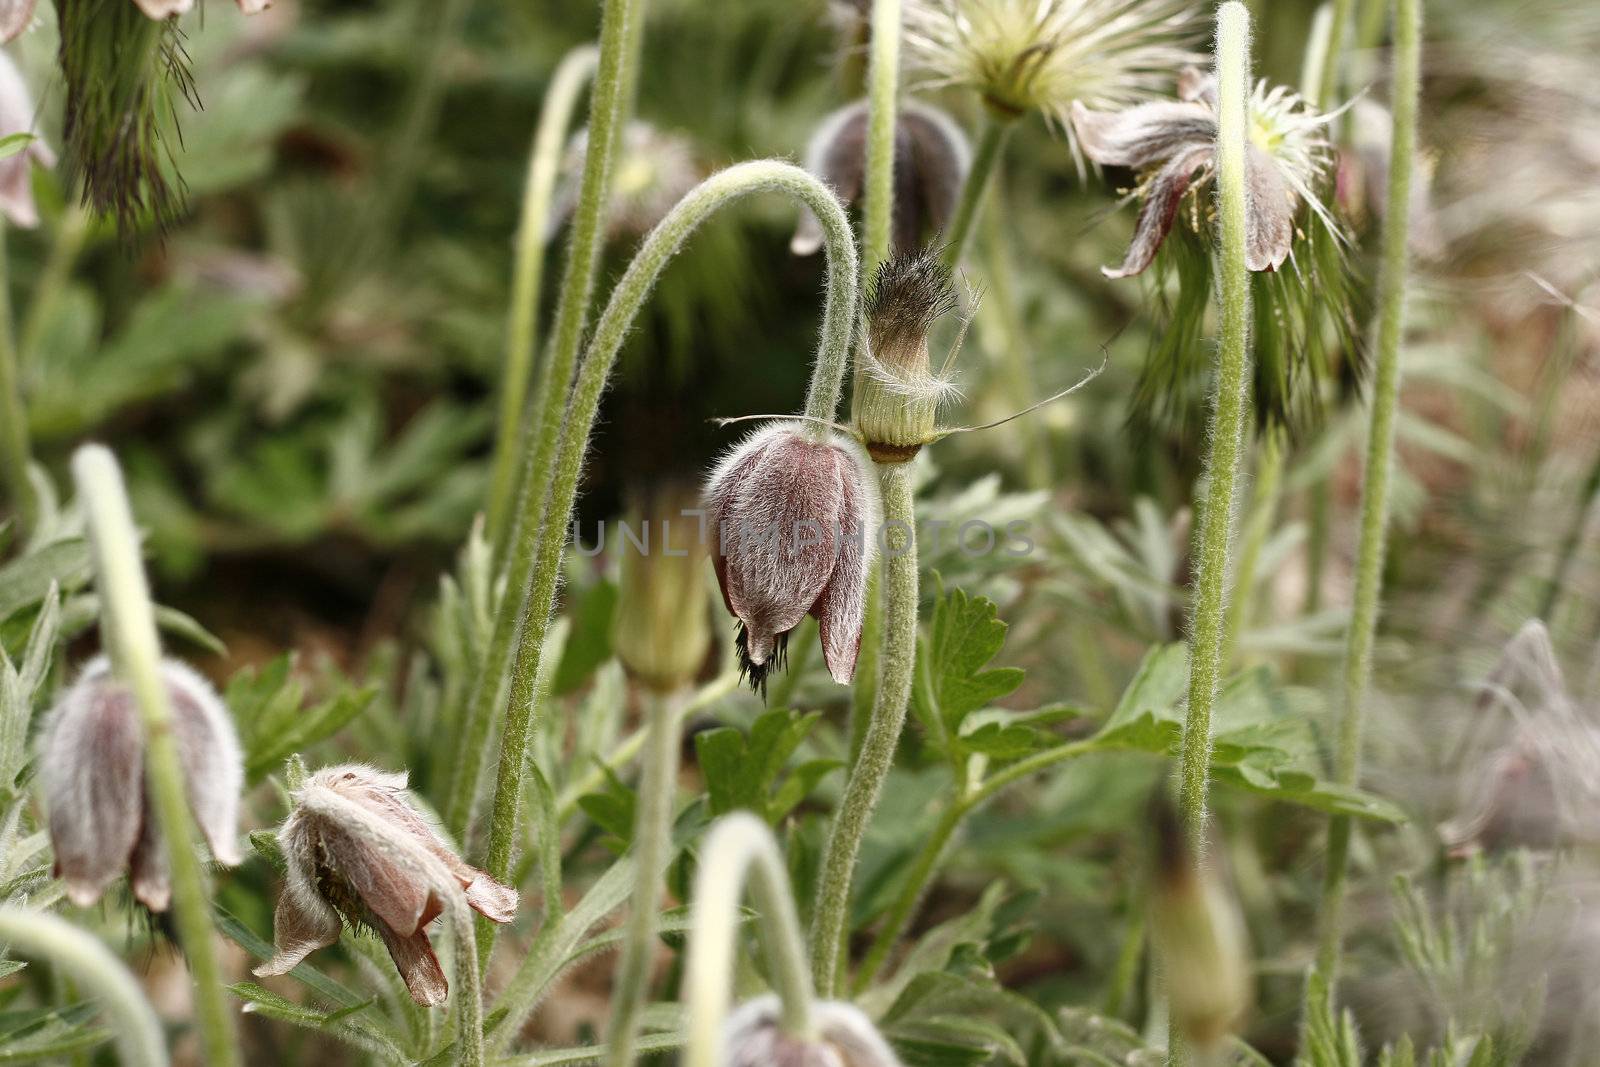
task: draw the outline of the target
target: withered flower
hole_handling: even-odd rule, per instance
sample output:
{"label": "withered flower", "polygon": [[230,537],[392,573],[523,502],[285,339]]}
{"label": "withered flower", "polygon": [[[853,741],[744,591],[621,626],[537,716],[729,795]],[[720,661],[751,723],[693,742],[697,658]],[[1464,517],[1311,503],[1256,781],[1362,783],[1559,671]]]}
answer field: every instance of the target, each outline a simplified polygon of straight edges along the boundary
{"label": "withered flower", "polygon": [[[913,252],[928,235],[941,232],[952,216],[971,163],[971,149],[961,128],[942,110],[909,99],[900,105],[896,123],[892,243],[895,253]],[[824,120],[811,139],[805,154],[805,168],[827,182],[847,204],[854,204],[864,192],[868,108],[864,99],[835,111]],[[796,255],[812,255],[822,248],[823,232],[813,211],[804,208],[790,246]]]}
{"label": "withered flower", "polygon": [[[171,894],[165,847],[146,797],[143,726],[134,694],[111,674],[109,659],[101,656],[91,661],[58,701],[45,727],[39,762],[57,876],[63,879],[67,898],[80,907],[92,904],[124,869],[129,871],[133,896],[152,911],[165,911]],[[236,828],[243,774],[240,748],[229,714],[209,682],[182,663],[166,659],[161,668],[171,707],[171,721],[190,807],[216,861],[230,867],[240,862]]]}
{"label": "withered flower", "polygon": [[826,1001],[814,1004],[812,1010],[818,1033],[813,1041],[786,1034],[780,1026],[781,1006],[778,997],[769,995],[748,1001],[730,1015],[725,1025],[726,1067],[899,1067],[900,1062],[871,1022],[859,1009],[847,1003]]}
{"label": "withered flower", "polygon": [[295,808],[277,835],[287,866],[287,882],[274,914],[276,956],[254,972],[260,976],[285,974],[312,952],[337,942],[344,921],[372,930],[383,941],[415,1002],[427,1006],[443,1004],[449,988],[427,934],[427,928],[451,903],[440,894],[454,887],[465,894],[465,904],[496,923],[511,922],[517,906],[517,892],[465,863],[405,796],[406,777],[359,765],[342,765],[319,770],[294,794]]}
{"label": "withered flower", "polygon": [[[1094,111],[1075,102],[1071,120],[1084,153],[1096,164],[1131,168],[1141,176],[1135,196],[1142,204],[1133,241],[1121,266],[1102,270],[1111,279],[1136,275],[1148,268],[1187,200],[1191,225],[1198,233],[1213,208],[1209,191],[1214,183],[1218,101],[1215,75],[1190,66],[1178,76],[1178,101],[1146,103],[1121,112]],[[1290,90],[1258,82],[1249,101],[1249,140],[1246,157],[1247,194],[1246,261],[1251,271],[1275,271],[1289,258],[1296,235],[1295,218],[1302,200],[1330,229],[1337,228],[1317,192],[1333,165],[1332,148],[1323,131],[1329,119]]]}
{"label": "withered flower", "polygon": [[880,512],[875,481],[857,444],[833,431],[819,437],[811,426],[780,421],[751,434],[724,459],[710,477],[705,492],[705,508],[715,544],[714,566],[727,609],[739,620],[737,643],[742,669],[755,689],[763,690],[768,672],[784,665],[788,633],[809,613],[817,618],[826,665],[837,682],[848,683],[853,676],[860,639],[867,576],[874,554]]}
{"label": "withered flower", "polygon": [[[32,190],[32,166],[54,167],[56,156],[47,143],[36,135],[22,150],[0,160],[0,212],[11,225],[30,229],[38,224],[39,218]],[[34,132],[35,116],[34,102],[21,73],[8,55],[0,51],[0,137]],[[13,29],[10,19],[16,10],[0,0],[0,29],[8,40],[26,25],[32,11],[24,13],[21,23]]]}

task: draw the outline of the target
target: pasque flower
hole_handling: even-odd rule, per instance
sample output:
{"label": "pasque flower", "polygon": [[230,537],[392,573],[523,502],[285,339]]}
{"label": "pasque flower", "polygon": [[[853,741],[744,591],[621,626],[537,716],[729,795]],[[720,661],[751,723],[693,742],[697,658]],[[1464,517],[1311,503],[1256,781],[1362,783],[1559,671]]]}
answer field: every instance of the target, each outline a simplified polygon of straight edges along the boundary
{"label": "pasque flower", "polygon": [[[146,797],[143,726],[133,692],[112,675],[109,659],[100,656],[89,663],[53,709],[46,726],[40,756],[40,772],[57,875],[62,878],[68,898],[80,907],[92,904],[125,868],[135,897],[152,911],[166,911],[171,895],[166,852]],[[217,862],[230,866],[240,863],[236,826],[243,775],[240,748],[229,714],[209,682],[184,665],[168,659],[161,668],[171,705],[171,721],[192,812]]]}
{"label": "pasque flower", "polygon": [[742,1004],[728,1019],[725,1028],[726,1067],[899,1067],[899,1060],[870,1021],[859,1009],[847,1003],[826,1001],[811,1006],[818,1036],[809,1040],[785,1033],[781,1027],[781,1007],[777,996],[764,996]]}
{"label": "pasque flower", "polygon": [[[1187,201],[1194,230],[1210,217],[1217,121],[1216,77],[1191,67],[1179,74],[1178,100],[1143,104],[1118,112],[1097,111],[1075,102],[1071,120],[1084,153],[1098,165],[1130,168],[1141,174],[1136,196],[1142,207],[1133,241],[1121,266],[1103,269],[1107,277],[1118,278],[1139,274],[1149,266]],[[1277,270],[1289,257],[1296,233],[1295,218],[1302,200],[1332,229],[1334,224],[1316,192],[1332,168],[1333,151],[1323,132],[1329,119],[1288,89],[1258,83],[1249,101],[1250,137],[1246,159],[1248,195],[1246,258],[1251,271]]]}
{"label": "pasque flower", "polygon": [[1199,26],[1199,6],[1182,0],[908,0],[905,7],[905,35],[908,62],[927,88],[958,86],[975,90],[992,111],[1010,119],[1036,109],[1065,127],[1069,108],[1075,101],[1097,108],[1120,107],[1162,91],[1170,72],[1197,58],[1189,46]]}
{"label": "pasque flower", "polygon": [[442,1004],[449,989],[426,929],[451,903],[441,894],[454,888],[465,894],[465,904],[493,921],[505,924],[515,916],[518,893],[464,862],[405,796],[406,777],[355,764],[322,769],[309,777],[295,795],[295,808],[277,836],[287,865],[287,881],[274,915],[276,956],[254,972],[261,976],[285,974],[315,950],[337,942],[343,921],[372,930],[384,943],[415,1002],[429,1006]]}
{"label": "pasque flower", "polygon": [[704,494],[707,520],[715,540],[713,563],[727,609],[739,620],[737,641],[742,668],[755,688],[762,689],[770,669],[784,667],[787,635],[808,613],[817,617],[826,665],[837,682],[848,683],[853,675],[859,646],[867,576],[875,550],[879,510],[876,483],[857,444],[842,435],[791,422],[777,422],[750,435],[723,460],[710,477]]}
{"label": "pasque flower", "polygon": [[[912,99],[901,103],[896,122],[892,232],[892,250],[897,253],[913,252],[927,236],[942,231],[952,216],[971,163],[971,149],[961,128],[943,111]],[[864,99],[833,112],[819,125],[805,153],[805,167],[828,183],[848,205],[856,203],[864,189],[868,106]],[[814,213],[804,208],[790,248],[797,255],[812,255],[822,247],[823,233]]]}
{"label": "pasque flower", "polygon": [[[11,225],[30,229],[38,224],[39,218],[32,190],[32,167],[34,163],[47,168],[54,166],[57,159],[48,144],[36,135],[21,151],[0,160],[0,212]],[[10,57],[0,51],[0,137],[33,132],[36,116],[32,96],[20,72]],[[10,35],[10,25],[4,21],[12,12],[0,1],[0,29]]]}

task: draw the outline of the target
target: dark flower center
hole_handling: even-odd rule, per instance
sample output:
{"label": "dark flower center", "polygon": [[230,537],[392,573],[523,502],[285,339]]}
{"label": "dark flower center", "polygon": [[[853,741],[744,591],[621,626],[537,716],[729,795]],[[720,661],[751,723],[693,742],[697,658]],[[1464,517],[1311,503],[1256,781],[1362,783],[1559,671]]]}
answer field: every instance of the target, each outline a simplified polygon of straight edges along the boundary
{"label": "dark flower center", "polygon": [[741,680],[748,681],[752,691],[759,693],[764,701],[767,695],[767,678],[771,672],[787,670],[787,647],[789,636],[788,631],[775,635],[772,652],[763,663],[758,664],[752,661],[748,653],[748,637],[745,625],[742,621],[736,624],[735,646],[740,667]]}

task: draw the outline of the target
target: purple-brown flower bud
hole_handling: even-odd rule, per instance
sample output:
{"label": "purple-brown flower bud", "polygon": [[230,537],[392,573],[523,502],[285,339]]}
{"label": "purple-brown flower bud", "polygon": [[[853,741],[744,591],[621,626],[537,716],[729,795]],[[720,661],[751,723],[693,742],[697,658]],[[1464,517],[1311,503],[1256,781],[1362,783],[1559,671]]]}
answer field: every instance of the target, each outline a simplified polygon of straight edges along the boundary
{"label": "purple-brown flower bud", "polygon": [[728,1018],[725,1028],[726,1067],[899,1067],[899,1060],[870,1021],[858,1008],[843,1002],[818,1002],[812,1008],[818,1036],[807,1040],[784,1032],[780,1024],[780,1005],[777,997],[768,995],[744,1003]]}
{"label": "purple-brown flower bud", "polygon": [[722,461],[706,484],[705,506],[716,547],[713,563],[727,609],[740,621],[737,641],[742,667],[754,688],[763,689],[767,673],[784,665],[787,635],[808,613],[817,617],[826,665],[837,682],[848,683],[853,675],[859,646],[867,577],[875,549],[879,510],[876,483],[857,444],[832,431],[820,439],[807,426],[779,422],[751,434]]}
{"label": "purple-brown flower bud", "polygon": [[[942,231],[953,213],[972,158],[965,134],[945,112],[913,100],[902,103],[896,122],[892,232],[893,251],[898,254],[914,251],[928,234]],[[848,203],[854,203],[864,192],[868,110],[866,100],[839,109],[823,120],[806,149],[805,168],[825,181]],[[809,209],[804,209],[790,246],[796,255],[811,255],[821,249],[824,239],[819,221]]]}
{"label": "purple-brown flower bud", "polygon": [[443,1003],[449,987],[425,930],[449,905],[441,895],[444,879],[429,876],[431,866],[459,886],[469,907],[499,924],[513,920],[518,900],[517,892],[465,863],[405,796],[406,777],[359,765],[341,765],[317,771],[295,794],[295,808],[277,836],[287,864],[287,882],[274,914],[276,956],[254,972],[260,976],[285,974],[315,950],[337,942],[344,921],[371,929],[385,944],[414,1001],[427,1007]]}
{"label": "purple-brown flower bud", "polygon": [[[127,869],[135,898],[153,911],[165,911],[171,894],[166,852],[145,793],[143,725],[133,692],[112,676],[108,659],[101,657],[92,660],[56,704],[45,730],[39,763],[57,875],[64,880],[67,897],[78,906],[91,905],[120,873]],[[241,752],[229,714],[210,683],[185,665],[167,659],[161,667],[171,707],[171,723],[191,809],[216,861],[230,867],[240,862],[236,828],[243,777]]]}

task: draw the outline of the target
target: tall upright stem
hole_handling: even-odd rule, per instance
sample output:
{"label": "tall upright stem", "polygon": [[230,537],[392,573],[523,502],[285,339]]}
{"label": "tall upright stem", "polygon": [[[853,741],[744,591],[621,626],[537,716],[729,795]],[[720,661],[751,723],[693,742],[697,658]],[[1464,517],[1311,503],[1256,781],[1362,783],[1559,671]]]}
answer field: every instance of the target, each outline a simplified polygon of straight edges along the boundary
{"label": "tall upright stem", "polygon": [[170,865],[173,910],[183,950],[193,979],[196,1020],[206,1063],[222,1067],[239,1063],[231,1013],[215,949],[209,899],[194,839],[195,833],[171,720],[170,700],[161,674],[159,641],[137,535],[120,470],[110,451],[100,445],[85,445],[74,455],[73,470],[81,503],[85,509],[102,612],[102,635],[116,674],[132,691],[141,713],[145,742],[146,786]]}
{"label": "tall upright stem", "polygon": [[[448,825],[463,836],[471,817],[512,652],[529,605],[529,592],[555,452],[589,309],[600,252],[603,217],[609,194],[613,156],[626,79],[625,65],[633,53],[626,23],[641,16],[642,0],[604,0],[598,70],[591,98],[588,144],[579,200],[573,219],[552,340],[518,436],[514,506],[504,541],[493,544],[496,561],[504,566],[505,593],[466,708],[461,745],[445,813]],[[517,433],[517,426],[502,426],[501,432]]]}
{"label": "tall upright stem", "polygon": [[1220,342],[1204,477],[1205,495],[1199,506],[1199,521],[1195,545],[1196,574],[1190,640],[1188,700],[1181,747],[1180,810],[1193,855],[1202,855],[1204,847],[1212,714],[1221,675],[1226,587],[1235,494],[1243,442],[1248,384],[1250,297],[1245,245],[1247,104],[1250,64],[1250,23],[1247,9],[1240,2],[1223,3],[1217,15],[1216,67],[1220,97],[1217,149],[1219,244],[1217,259]]}
{"label": "tall upright stem", "polygon": [[1349,32],[1350,15],[1354,6],[1354,0],[1330,0],[1332,6],[1324,52],[1318,68],[1319,78],[1315,88],[1316,96],[1312,103],[1320,109],[1326,110],[1335,96],[1339,85],[1340,61],[1345,40]]}
{"label": "tall upright stem", "polygon": [[37,501],[28,473],[31,455],[26,409],[22,399],[19,365],[12,331],[8,263],[4,239],[4,223],[0,220],[0,479],[3,483],[7,499],[24,532],[31,532],[36,518]]}
{"label": "tall upright stem", "polygon": [[820,996],[831,997],[838,986],[848,928],[851,883],[865,830],[891,766],[904,723],[912,683],[917,641],[918,571],[913,491],[909,463],[879,466],[883,502],[885,562],[880,584],[884,605],[883,638],[876,698],[861,750],[851,770],[825,849],[811,934],[813,977]]}
{"label": "tall upright stem", "polygon": [[687,694],[682,690],[670,695],[651,694],[647,699],[648,738],[635,822],[634,849],[637,865],[622,958],[612,993],[607,1058],[610,1067],[631,1067],[656,946],[661,875],[669,860],[673,806],[678,767],[679,711]]}
{"label": "tall upright stem", "polygon": [[1005,145],[1016,120],[986,113],[970,170],[964,182],[955,211],[943,235],[945,262],[953,267],[959,265],[973,230],[975,221]]}
{"label": "tall upright stem", "polygon": [[684,1067],[718,1067],[729,1062],[723,1048],[724,1024],[732,998],[732,978],[745,885],[748,878],[758,907],[759,927],[772,971],[771,978],[781,1004],[781,1025],[788,1034],[801,1039],[813,1039],[812,992],[807,975],[804,947],[783,861],[768,827],[752,815],[737,812],[718,821],[706,837],[696,878],[684,987],[687,1021],[687,1040],[683,1057]]}
{"label": "tall upright stem", "polygon": [[500,384],[500,411],[487,512],[490,544],[502,543],[516,484],[518,445],[523,418],[528,406],[528,389],[537,342],[538,311],[549,221],[549,210],[562,158],[567,130],[578,100],[598,61],[598,51],[590,44],[571,49],[556,68],[546,93],[529,158],[515,249],[504,366]]}
{"label": "tall upright stem", "polygon": [[81,991],[101,1001],[107,1015],[114,1024],[115,1042],[123,1063],[135,1067],[165,1067],[169,1062],[160,1021],[131,973],[115,955],[94,936],[53,914],[7,904],[0,906],[0,940],[10,952],[48,961],[80,986]]}
{"label": "tall upright stem", "polygon": [[[1344,660],[1342,708],[1335,771],[1338,784],[1355,785],[1360,771],[1363,714],[1371,679],[1372,653],[1379,610],[1389,508],[1389,488],[1393,462],[1394,432],[1401,378],[1400,349],[1405,324],[1410,195],[1416,144],[1420,84],[1421,0],[1396,0],[1394,11],[1394,65],[1391,94],[1394,123],[1382,239],[1374,384],[1361,505],[1353,600]],[[1330,823],[1327,866],[1322,901],[1318,969],[1331,991],[1337,976],[1342,935],[1342,911],[1352,825],[1349,816],[1335,816]]]}
{"label": "tall upright stem", "polygon": [[863,260],[863,275],[868,278],[874,277],[878,268],[889,257],[892,222],[900,40],[902,0],[874,0],[872,7],[868,85],[869,111],[866,154]]}
{"label": "tall upright stem", "polygon": [[[584,456],[608,376],[629,329],[663,269],[690,236],[710,215],[738,199],[763,191],[783,192],[810,207],[823,225],[828,263],[828,279],[822,331],[806,411],[813,419],[830,420],[839,399],[855,318],[858,258],[848,218],[834,193],[821,181],[792,164],[767,160],[739,164],[712,175],[684,197],[647,237],[611,295],[578,374],[548,489],[549,507],[535,542],[539,556],[517,628],[522,634],[513,666],[506,722],[502,733],[490,828],[486,869],[503,881],[511,869],[528,752],[538,700],[535,685]],[[480,955],[487,962],[494,935],[492,924],[479,923]]]}

